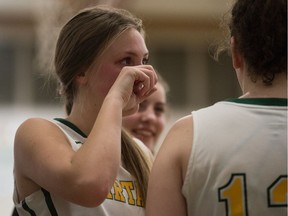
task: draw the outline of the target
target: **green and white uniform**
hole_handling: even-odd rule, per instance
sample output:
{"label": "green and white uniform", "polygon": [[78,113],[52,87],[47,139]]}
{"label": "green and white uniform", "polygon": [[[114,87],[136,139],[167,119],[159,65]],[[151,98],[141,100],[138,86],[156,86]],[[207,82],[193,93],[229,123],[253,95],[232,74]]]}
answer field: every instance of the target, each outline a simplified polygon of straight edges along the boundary
{"label": "green and white uniform", "polygon": [[219,102],[209,107],[192,112],[193,120],[193,140],[192,148],[182,192],[186,199],[189,216],[263,216],[287,216],[287,210],[287,99],[265,98],[246,99],[232,99]]}
{"label": "green and white uniform", "polygon": [[[144,216],[144,203],[135,181],[135,179],[125,168],[121,166],[114,184],[105,201],[100,206],[93,208],[89,208],[74,204],[50,193],[44,189],[35,192],[22,201],[18,201],[16,190],[14,190],[14,202],[19,215],[24,216],[58,216],[116,216],[114,215],[123,216],[133,216],[135,215]],[[54,122],[63,132],[69,140],[74,151],[77,151],[85,141],[86,135],[82,132],[73,124],[63,119],[56,119]],[[139,141],[137,142],[140,146],[147,154],[151,154],[145,145]]]}

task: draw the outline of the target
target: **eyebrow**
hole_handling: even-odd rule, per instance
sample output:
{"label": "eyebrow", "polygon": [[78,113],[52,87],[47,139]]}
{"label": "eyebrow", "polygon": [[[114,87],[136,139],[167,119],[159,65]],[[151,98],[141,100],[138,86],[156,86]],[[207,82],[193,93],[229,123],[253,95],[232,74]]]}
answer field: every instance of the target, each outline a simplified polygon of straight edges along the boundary
{"label": "eyebrow", "polygon": [[164,105],[164,106],[168,103],[166,102],[157,102],[156,105]]}
{"label": "eyebrow", "polygon": [[[131,51],[125,51],[125,55],[126,54],[138,57],[138,56],[135,52]],[[149,52],[145,53],[144,54],[144,55],[142,56],[147,57],[149,56]]]}

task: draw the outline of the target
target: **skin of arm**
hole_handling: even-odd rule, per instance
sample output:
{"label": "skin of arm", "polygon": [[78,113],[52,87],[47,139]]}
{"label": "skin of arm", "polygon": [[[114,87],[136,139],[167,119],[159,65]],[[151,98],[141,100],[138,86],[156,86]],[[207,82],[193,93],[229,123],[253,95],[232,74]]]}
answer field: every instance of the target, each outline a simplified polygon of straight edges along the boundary
{"label": "skin of arm", "polygon": [[177,121],[172,127],[168,133],[157,155],[154,163],[152,169],[149,182],[146,212],[146,216],[157,216],[161,215],[170,216],[182,216],[186,215],[186,203],[181,191],[184,179],[186,174],[187,166],[191,149],[193,125],[192,124],[192,116],[187,116]]}
{"label": "skin of arm", "polygon": [[[103,103],[93,127],[86,141],[76,153],[72,150],[69,142],[64,134],[56,125],[49,121],[37,118],[26,120],[18,129],[15,138],[14,148],[15,156],[15,166],[14,166],[17,188],[23,188],[18,192],[20,201],[41,187],[58,196],[77,204],[88,207],[96,207],[104,201],[112,186],[116,177],[121,158],[121,139],[122,115],[128,104],[128,109],[132,109],[142,100],[155,91],[153,83],[156,82],[155,72],[152,70],[131,69],[131,67],[123,70],[108,93]],[[144,83],[145,87],[136,94],[132,94],[133,84],[136,79]],[[114,108],[119,106],[119,110]]]}
{"label": "skin of arm", "polygon": [[[17,132],[15,140],[15,170],[21,170],[22,179],[26,176],[45,189],[52,193],[60,196],[69,201],[88,207],[97,206],[103,202],[107,195],[115,179],[120,162],[120,155],[121,149],[120,138],[121,124],[112,126],[111,122],[116,121],[117,118],[121,118],[122,113],[121,108],[117,117],[115,110],[112,112],[113,107],[122,105],[117,102],[112,100],[103,104],[103,113],[100,114],[101,118],[98,118],[91,132],[83,146],[75,153],[71,148],[70,144],[65,136],[55,124],[43,119],[29,119],[21,125]],[[101,130],[106,125],[107,130]],[[23,194],[24,197],[30,194]],[[112,138],[107,141],[107,137]],[[109,125],[105,122],[110,122]]]}

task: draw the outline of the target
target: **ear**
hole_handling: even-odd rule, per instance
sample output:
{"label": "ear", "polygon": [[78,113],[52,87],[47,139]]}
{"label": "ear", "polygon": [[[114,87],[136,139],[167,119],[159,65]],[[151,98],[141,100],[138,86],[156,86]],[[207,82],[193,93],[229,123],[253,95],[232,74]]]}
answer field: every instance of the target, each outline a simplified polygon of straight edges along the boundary
{"label": "ear", "polygon": [[237,47],[237,42],[234,36],[232,36],[230,40],[231,51],[232,55],[232,60],[234,69],[237,69],[242,67],[243,65],[243,61],[242,57],[239,53]]}
{"label": "ear", "polygon": [[88,81],[88,75],[87,71],[84,71],[80,73],[76,76],[75,80],[76,82],[77,83],[81,85],[85,85]]}

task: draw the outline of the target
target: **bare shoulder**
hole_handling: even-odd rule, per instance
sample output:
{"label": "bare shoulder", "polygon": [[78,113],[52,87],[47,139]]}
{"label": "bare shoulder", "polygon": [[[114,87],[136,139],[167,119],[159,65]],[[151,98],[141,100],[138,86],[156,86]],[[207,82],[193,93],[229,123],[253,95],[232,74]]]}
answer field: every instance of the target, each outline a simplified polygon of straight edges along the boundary
{"label": "bare shoulder", "polygon": [[160,150],[167,158],[167,155],[181,166],[182,170],[183,176],[185,175],[189,158],[191,152],[193,136],[193,122],[192,115],[188,115],[178,120],[173,124],[166,137],[163,143],[159,152],[160,154]]}
{"label": "bare shoulder", "polygon": [[175,150],[178,149],[177,151],[181,150],[181,149],[185,151],[191,144],[192,140],[193,123],[191,114],[178,120],[173,124],[166,137],[163,144],[168,143],[167,145],[171,145],[175,147]]}
{"label": "bare shoulder", "polygon": [[42,127],[49,129],[47,128],[52,127],[56,125],[52,123],[52,122],[46,119],[40,118],[31,118],[26,120],[18,127],[16,135],[24,131],[26,132],[32,129],[43,129]]}
{"label": "bare shoulder", "polygon": [[193,123],[192,119],[192,115],[189,115],[185,116],[181,118],[175,122],[171,129],[171,131],[178,133],[184,133],[191,132],[192,130],[192,123]]}
{"label": "bare shoulder", "polygon": [[191,149],[192,136],[192,116],[190,115],[182,118],[175,122],[169,131],[164,140],[156,156],[155,162],[153,164],[148,187],[148,192],[146,214],[150,216],[163,215],[186,215],[186,203],[181,191],[184,179],[186,173],[187,165]]}
{"label": "bare shoulder", "polygon": [[25,120],[18,128],[16,132],[15,139],[15,144],[17,144],[17,142],[20,138],[20,140],[31,139],[39,137],[43,137],[43,135],[47,135],[51,133],[54,135],[55,134],[59,134],[60,130],[59,129],[55,124],[48,120],[40,118],[32,118]]}
{"label": "bare shoulder", "polygon": [[[40,118],[30,118],[23,122],[18,128],[15,135],[14,146],[14,150],[16,155],[24,151],[29,156],[28,152],[32,153],[34,151],[40,151],[37,153],[41,153],[41,149],[49,148],[56,144],[52,143],[66,143],[66,137],[56,124],[48,120]],[[62,140],[64,142],[58,142]]]}

